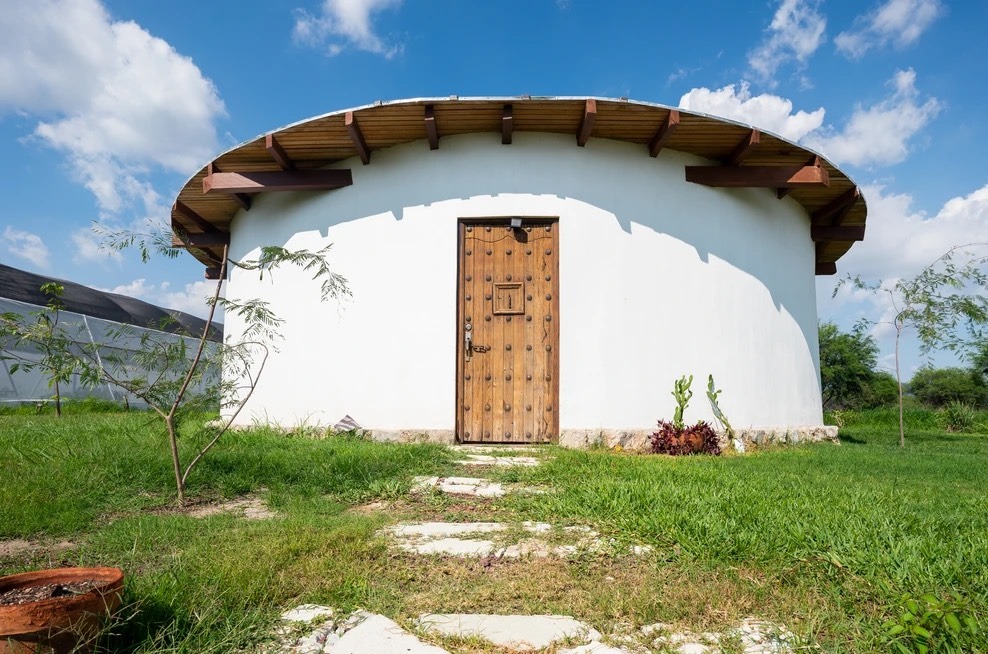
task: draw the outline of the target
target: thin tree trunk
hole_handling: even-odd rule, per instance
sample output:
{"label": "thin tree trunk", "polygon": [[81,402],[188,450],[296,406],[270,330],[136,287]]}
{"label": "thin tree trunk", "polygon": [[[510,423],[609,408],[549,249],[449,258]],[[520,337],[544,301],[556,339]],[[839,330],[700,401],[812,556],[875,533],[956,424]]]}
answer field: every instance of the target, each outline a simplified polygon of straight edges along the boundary
{"label": "thin tree trunk", "polygon": [[61,412],[60,393],[59,382],[56,376],[54,383],[55,397],[56,416],[61,419]]}
{"label": "thin tree trunk", "polygon": [[173,414],[170,413],[164,416],[168,433],[169,443],[171,451],[173,466],[176,481],[177,493],[177,497],[179,504],[184,504],[184,481],[181,472],[181,464],[179,456],[178,443]]}
{"label": "thin tree trunk", "polygon": [[901,328],[897,328],[895,347],[895,362],[896,376],[898,387],[899,411],[899,441],[900,447],[904,447],[904,429],[903,406],[903,388],[901,380],[899,351],[899,347],[901,332]]}

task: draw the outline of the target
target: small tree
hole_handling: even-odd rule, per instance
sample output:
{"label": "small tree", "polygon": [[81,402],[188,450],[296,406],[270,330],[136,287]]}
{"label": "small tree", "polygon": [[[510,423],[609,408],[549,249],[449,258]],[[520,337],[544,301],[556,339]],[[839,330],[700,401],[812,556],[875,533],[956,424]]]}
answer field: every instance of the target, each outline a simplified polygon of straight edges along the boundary
{"label": "small tree", "polygon": [[[253,393],[269,356],[280,336],[279,328],[283,321],[275,316],[265,302],[255,299],[241,301],[222,297],[223,279],[228,266],[270,275],[283,264],[293,265],[312,273],[312,279],[320,282],[321,301],[350,295],[346,280],[330,269],[327,260],[330,245],[316,252],[305,250],[291,251],[281,247],[262,247],[258,259],[239,261],[231,260],[224,246],[220,269],[222,273],[208,302],[209,311],[201,334],[141,331],[126,325],[109,332],[110,347],[108,351],[95,344],[82,350],[81,358],[90,378],[104,380],[143,400],[162,421],[166,429],[179,504],[184,502],[186,483],[193,469],[229,429]],[[192,412],[218,407],[228,414],[221,424],[212,427],[204,444],[196,447],[190,459],[184,462],[179,448],[183,418]],[[164,234],[156,231],[149,234],[96,230],[102,233],[107,246],[116,249],[137,246],[145,262],[156,252],[172,259],[179,253]],[[209,341],[217,307],[238,315],[247,327],[239,340],[216,344]],[[187,242],[184,234],[177,235]]]}
{"label": "small tree", "polygon": [[920,340],[922,354],[927,354],[934,350],[952,351],[962,357],[971,356],[974,347],[984,339],[982,328],[988,320],[988,274],[984,270],[988,257],[984,252],[988,243],[971,243],[952,248],[935,260],[914,277],[887,283],[881,281],[869,283],[856,276],[849,276],[839,282],[834,291],[835,296],[843,284],[848,283],[856,288],[886,295],[892,308],[892,317],[889,321],[869,321],[873,324],[884,322],[892,325],[895,331],[895,372],[898,389],[900,447],[904,447],[903,383],[901,378],[900,347],[903,332],[908,328],[914,328]]}
{"label": "small tree", "polygon": [[[0,358],[13,362],[9,369],[12,374],[20,370],[26,372],[40,370],[47,378],[48,387],[53,390],[56,415],[61,418],[61,400],[63,384],[69,383],[74,375],[80,374],[85,377],[84,381],[93,381],[91,371],[80,364],[77,345],[60,321],[64,305],[61,299],[65,289],[61,284],[50,282],[42,285],[39,289],[49,298],[45,307],[26,316],[12,312],[0,314],[0,340],[3,344]],[[36,358],[23,353],[31,349],[41,355]]]}

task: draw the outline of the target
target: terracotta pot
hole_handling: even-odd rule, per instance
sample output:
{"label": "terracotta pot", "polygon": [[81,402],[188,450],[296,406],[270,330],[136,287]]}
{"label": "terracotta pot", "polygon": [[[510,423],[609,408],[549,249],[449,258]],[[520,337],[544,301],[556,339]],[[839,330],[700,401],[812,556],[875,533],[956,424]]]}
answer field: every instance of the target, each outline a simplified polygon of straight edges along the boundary
{"label": "terracotta pot", "polygon": [[85,594],[60,597],[18,605],[0,606],[0,654],[60,654],[87,650],[102,628],[105,618],[120,606],[124,573],[117,568],[60,568],[0,577],[0,594],[16,588],[84,581],[97,581],[97,586]]}

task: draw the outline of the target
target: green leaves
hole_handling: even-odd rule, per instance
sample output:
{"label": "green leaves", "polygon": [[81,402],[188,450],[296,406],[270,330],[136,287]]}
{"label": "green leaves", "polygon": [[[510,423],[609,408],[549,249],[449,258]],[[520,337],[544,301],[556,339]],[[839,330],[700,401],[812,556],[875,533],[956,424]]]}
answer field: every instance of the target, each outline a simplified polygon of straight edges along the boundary
{"label": "green leaves", "polygon": [[924,593],[917,598],[907,594],[901,597],[898,608],[902,612],[897,620],[889,620],[883,626],[887,638],[897,651],[907,654],[925,654],[932,651],[954,654],[972,651],[973,638],[979,634],[978,624],[972,613],[969,600],[956,592],[951,592],[946,599],[941,599],[932,593]]}

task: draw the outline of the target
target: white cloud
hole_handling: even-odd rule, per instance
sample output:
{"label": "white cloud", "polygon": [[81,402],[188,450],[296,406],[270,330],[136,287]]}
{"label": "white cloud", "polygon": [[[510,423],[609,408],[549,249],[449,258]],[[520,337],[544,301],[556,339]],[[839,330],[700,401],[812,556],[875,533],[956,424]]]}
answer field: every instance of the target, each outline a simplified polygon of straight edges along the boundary
{"label": "white cloud", "polygon": [[[950,199],[932,216],[912,208],[913,198],[910,194],[889,192],[882,185],[870,185],[861,188],[868,202],[867,234],[864,241],[855,245],[837,264],[841,274],[857,275],[870,284],[881,280],[888,287],[900,279],[913,277],[954,246],[988,240],[988,184],[967,195]],[[817,277],[817,296],[821,320],[834,320],[847,327],[862,317],[875,324],[870,332],[878,341],[884,353],[883,365],[889,365],[894,342],[894,330],[890,323],[894,313],[889,296],[843,285],[835,298],[830,299],[837,279],[830,277]],[[916,356],[915,332],[909,330],[904,350],[906,378],[924,361]],[[955,365],[952,357],[940,354],[937,365]],[[976,251],[983,254],[987,249],[982,246]]]}
{"label": "white cloud", "polygon": [[121,262],[123,258],[120,251],[107,248],[103,245],[102,238],[95,233],[91,228],[83,228],[73,231],[70,238],[76,250],[72,260],[78,263],[105,263],[109,260],[117,263]]}
{"label": "white cloud", "polygon": [[799,66],[804,66],[810,57],[825,41],[826,18],[817,11],[818,0],[782,0],[767,30],[767,35],[761,44],[748,54],[748,65],[759,79],[765,82],[774,84],[774,77],[779,68],[794,60]]}
{"label": "white cloud", "polygon": [[831,129],[811,135],[804,139],[805,144],[821,152],[834,162],[862,166],[872,164],[892,164],[900,162],[908,156],[910,139],[942,110],[942,103],[935,98],[931,97],[920,103],[919,93],[915,85],[916,75],[913,69],[898,71],[888,85],[893,89],[891,95],[871,106],[857,105],[851,117],[839,133]]}
{"label": "white cloud", "polygon": [[0,238],[0,242],[5,246],[8,253],[26,260],[33,264],[36,268],[45,269],[49,268],[50,251],[40,236],[8,225]]}
{"label": "white cloud", "polygon": [[[167,281],[159,284],[149,283],[143,277],[107,290],[110,292],[140,299],[164,308],[180,311],[201,317],[206,318],[209,308],[206,300],[214,295],[217,282],[204,280],[185,284],[181,290],[173,290]],[[222,312],[218,310],[216,320],[222,320]]]}
{"label": "white cloud", "polygon": [[134,197],[127,189],[146,183],[141,181],[154,166],[186,174],[214,153],[218,143],[214,121],[226,112],[214,86],[190,59],[177,53],[169,44],[130,21],[113,21],[98,0],[40,0],[29,3],[9,3],[0,14],[0,110],[14,110],[40,116],[33,135],[52,147],[66,153],[74,174],[93,192],[104,211],[119,211]]}
{"label": "white cloud", "polygon": [[988,241],[988,184],[970,194],[951,199],[932,217],[912,208],[913,198],[910,194],[889,192],[881,184],[861,187],[868,204],[867,235],[865,241],[854,246],[839,262],[840,269],[872,279],[900,278],[914,275],[952,247],[976,240]]}
{"label": "white cloud", "polygon": [[330,56],[336,56],[348,46],[353,46],[360,50],[381,55],[389,59],[401,53],[403,46],[399,43],[388,43],[375,33],[372,24],[372,15],[388,8],[400,6],[402,0],[324,0],[317,15],[313,15],[302,9],[295,10],[296,21],[293,31],[293,38],[299,43],[316,47],[325,45]]}
{"label": "white cloud", "polygon": [[684,109],[698,111],[739,121],[752,125],[794,141],[819,128],[823,123],[825,111],[822,107],[810,113],[802,110],[792,114],[793,106],[790,100],[771,94],[751,95],[748,82],[742,82],[737,89],[733,84],[717,90],[712,90],[705,88],[695,88],[682,96],[678,105]]}
{"label": "white cloud", "polygon": [[834,39],[838,50],[853,58],[861,58],[869,49],[884,47],[890,43],[900,49],[917,41],[922,34],[944,11],[940,0],[887,0],[872,11],[855,19],[853,29],[841,33]]}

